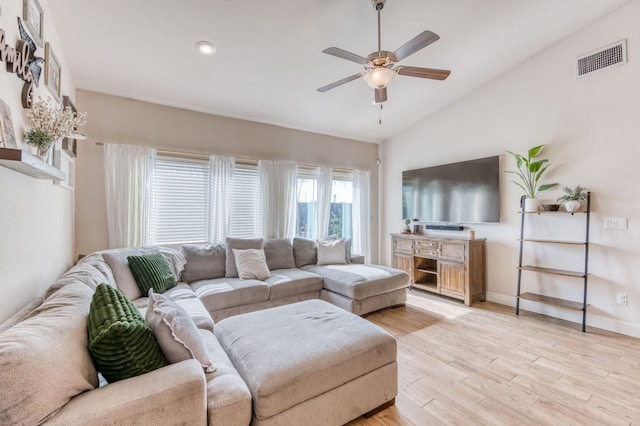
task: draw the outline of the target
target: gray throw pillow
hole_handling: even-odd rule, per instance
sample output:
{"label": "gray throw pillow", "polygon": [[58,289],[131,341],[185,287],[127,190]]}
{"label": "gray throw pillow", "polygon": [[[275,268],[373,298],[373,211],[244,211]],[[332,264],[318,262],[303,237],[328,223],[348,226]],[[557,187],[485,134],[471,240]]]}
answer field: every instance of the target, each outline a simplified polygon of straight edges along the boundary
{"label": "gray throw pillow", "polygon": [[181,281],[189,283],[196,281],[224,277],[225,275],[226,250],[223,243],[215,246],[209,245],[202,245],[186,244],[181,247],[181,251],[187,262],[182,272]]}
{"label": "gray throw pillow", "polygon": [[300,238],[294,238],[293,243],[293,247],[295,262],[295,266],[299,268],[303,266],[310,265],[315,265],[317,262],[317,245],[316,241],[312,239]]}
{"label": "gray throw pillow", "polygon": [[233,253],[233,249],[238,249],[242,250],[251,249],[263,249],[263,242],[262,238],[245,239],[241,238],[234,238],[228,237],[226,240],[226,269],[225,277],[230,278],[238,277],[238,273],[236,265],[235,257]]}
{"label": "gray throw pillow", "polygon": [[[346,263],[352,263],[351,256],[351,250],[352,240],[350,239],[345,239],[345,255]],[[336,235],[329,235],[326,240],[331,240],[329,241],[337,240],[340,238]]]}
{"label": "gray throw pillow", "polygon": [[293,248],[291,240],[287,238],[282,238],[280,239],[266,239],[264,242],[264,250],[266,258],[266,262],[269,270],[284,269],[295,268],[296,266],[295,260],[293,252]]}

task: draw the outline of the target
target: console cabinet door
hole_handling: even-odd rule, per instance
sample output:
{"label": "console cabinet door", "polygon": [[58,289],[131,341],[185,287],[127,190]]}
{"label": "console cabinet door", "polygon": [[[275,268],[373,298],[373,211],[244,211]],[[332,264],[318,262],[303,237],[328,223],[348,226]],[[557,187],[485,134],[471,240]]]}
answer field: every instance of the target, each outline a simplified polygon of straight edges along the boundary
{"label": "console cabinet door", "polygon": [[411,255],[404,254],[400,254],[396,253],[393,258],[394,262],[394,268],[401,270],[407,273],[412,278],[412,265],[413,259]]}
{"label": "console cabinet door", "polygon": [[465,265],[461,263],[445,261],[440,260],[438,263],[439,286],[441,294],[453,297],[460,299],[464,299],[465,295]]}

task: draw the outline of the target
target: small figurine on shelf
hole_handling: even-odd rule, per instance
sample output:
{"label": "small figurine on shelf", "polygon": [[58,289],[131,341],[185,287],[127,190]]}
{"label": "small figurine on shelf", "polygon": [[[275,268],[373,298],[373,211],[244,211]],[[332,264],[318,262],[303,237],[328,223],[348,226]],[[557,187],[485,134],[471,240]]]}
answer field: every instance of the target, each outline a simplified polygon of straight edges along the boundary
{"label": "small figurine on shelf", "polygon": [[404,220],[403,218],[404,227],[402,233],[405,234],[410,234],[411,232],[410,224],[411,220],[409,218],[405,218]]}

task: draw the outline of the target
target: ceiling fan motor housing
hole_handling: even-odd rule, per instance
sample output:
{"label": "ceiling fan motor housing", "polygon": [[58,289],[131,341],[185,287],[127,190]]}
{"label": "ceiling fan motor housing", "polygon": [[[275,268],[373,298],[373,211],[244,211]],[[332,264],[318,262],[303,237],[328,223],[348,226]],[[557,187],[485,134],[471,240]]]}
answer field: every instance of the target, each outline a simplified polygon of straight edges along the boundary
{"label": "ceiling fan motor housing", "polygon": [[374,9],[378,11],[383,9],[384,5],[386,0],[371,0],[371,3],[374,8]]}

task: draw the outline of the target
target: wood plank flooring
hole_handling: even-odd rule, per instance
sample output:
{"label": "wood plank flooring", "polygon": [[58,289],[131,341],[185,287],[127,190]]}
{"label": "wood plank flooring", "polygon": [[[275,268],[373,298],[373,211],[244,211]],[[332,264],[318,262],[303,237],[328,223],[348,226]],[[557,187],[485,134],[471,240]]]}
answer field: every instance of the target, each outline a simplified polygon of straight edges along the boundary
{"label": "wood plank flooring", "polygon": [[410,293],[406,307],[383,310],[369,315],[367,319],[391,332],[398,340],[399,390],[395,405],[368,419],[362,417],[351,422],[349,426],[376,425],[632,425],[640,425],[640,339],[587,327],[587,333],[580,332],[580,325],[528,312],[515,316],[513,308],[488,302],[477,304],[470,308],[458,302],[414,290]]}

